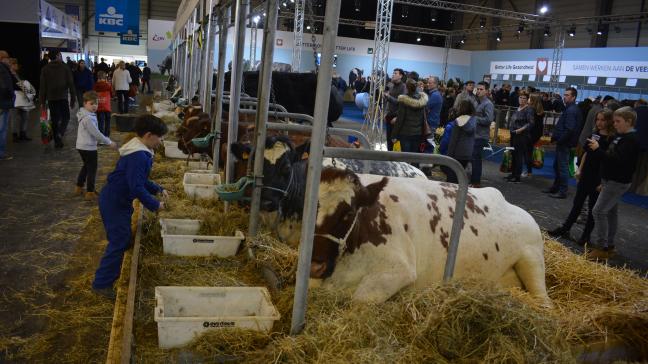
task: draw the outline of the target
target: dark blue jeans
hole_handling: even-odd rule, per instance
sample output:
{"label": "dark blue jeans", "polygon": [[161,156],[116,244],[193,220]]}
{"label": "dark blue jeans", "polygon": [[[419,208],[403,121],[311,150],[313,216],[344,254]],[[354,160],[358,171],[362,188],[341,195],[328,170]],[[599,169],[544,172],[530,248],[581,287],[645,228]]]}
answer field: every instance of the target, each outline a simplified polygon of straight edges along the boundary
{"label": "dark blue jeans", "polygon": [[107,137],[111,136],[110,135],[110,123],[111,113],[109,112],[97,112],[98,127],[99,131]]}
{"label": "dark blue jeans", "polygon": [[481,184],[482,166],[482,158],[483,148],[488,145],[488,141],[484,139],[475,139],[474,147],[471,161],[472,165],[472,172],[470,180],[470,184]]}
{"label": "dark blue jeans", "polygon": [[62,100],[49,100],[48,103],[49,108],[52,127],[52,131],[56,146],[57,145],[62,145],[62,139],[64,135],[68,125],[70,117],[70,113],[68,99]]}
{"label": "dark blue jeans", "polygon": [[419,136],[399,136],[398,139],[400,142],[401,146],[401,150],[402,152],[406,152],[419,153],[419,147],[421,143],[421,137]]}
{"label": "dark blue jeans", "polygon": [[565,193],[566,194],[568,190],[568,182],[569,174],[568,165],[569,161],[570,149],[568,146],[564,146],[556,145],[556,151],[554,165],[555,178],[551,189],[561,194]]}
{"label": "dark blue jeans", "polygon": [[9,127],[9,109],[0,109],[0,157],[3,157],[5,155],[7,140],[7,131]]}

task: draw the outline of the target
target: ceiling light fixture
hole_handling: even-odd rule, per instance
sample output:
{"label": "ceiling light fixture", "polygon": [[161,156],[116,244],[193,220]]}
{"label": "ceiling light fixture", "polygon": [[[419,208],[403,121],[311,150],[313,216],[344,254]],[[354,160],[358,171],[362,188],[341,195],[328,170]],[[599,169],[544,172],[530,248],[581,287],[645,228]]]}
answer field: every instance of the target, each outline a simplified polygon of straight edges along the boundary
{"label": "ceiling light fixture", "polygon": [[574,37],[576,33],[576,28],[573,24],[572,27],[568,30],[568,34],[570,37]]}
{"label": "ceiling light fixture", "polygon": [[484,28],[486,24],[486,18],[484,17],[480,17],[480,22],[479,24],[480,28]]}

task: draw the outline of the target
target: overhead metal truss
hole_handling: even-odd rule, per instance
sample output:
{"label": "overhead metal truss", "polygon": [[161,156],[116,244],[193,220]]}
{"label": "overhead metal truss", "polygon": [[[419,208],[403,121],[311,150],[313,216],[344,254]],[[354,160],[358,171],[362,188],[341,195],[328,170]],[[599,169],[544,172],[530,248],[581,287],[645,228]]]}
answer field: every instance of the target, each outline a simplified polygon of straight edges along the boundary
{"label": "overhead metal truss", "polygon": [[[395,31],[412,32],[410,33],[425,34],[439,36],[446,36],[452,33],[448,31],[433,29],[429,29],[411,26],[392,24],[391,29]],[[339,25],[345,25],[361,27],[369,29],[374,29],[376,26],[376,22],[372,21],[357,20],[351,19],[339,18]],[[282,13],[279,17],[283,19],[293,19],[292,15],[286,13]],[[324,17],[320,16],[312,16],[313,20],[316,22],[324,22]]]}
{"label": "overhead metal truss", "polygon": [[550,83],[549,87],[551,91],[555,92],[558,90],[560,82],[559,77],[560,77],[564,46],[565,44],[565,31],[561,26],[555,33],[555,42],[552,57],[551,72],[550,79]]}
{"label": "overhead metal truss", "polygon": [[367,136],[374,149],[385,149],[384,121],[386,104],[383,97],[385,90],[387,75],[389,52],[390,36],[392,25],[392,20],[394,0],[378,0],[374,40],[374,44],[370,90],[369,94],[370,98],[369,107],[362,129]]}
{"label": "overhead metal truss", "polygon": [[394,0],[394,2],[399,4],[447,10],[460,12],[477,14],[482,16],[495,17],[527,22],[531,23],[536,22],[542,22],[549,21],[550,17],[518,12],[475,5],[465,4],[440,0]]}
{"label": "overhead metal truss", "polygon": [[[549,21],[525,24],[525,29],[530,30],[537,29],[541,29],[546,26],[555,27],[586,26],[590,25],[594,26],[599,24],[622,23],[634,23],[648,20],[648,12],[641,12],[643,13],[611,15],[558,19],[552,19]],[[451,33],[456,36],[491,33],[515,29],[520,26],[520,22],[484,28],[474,28],[452,31]]]}
{"label": "overhead metal truss", "polygon": [[304,19],[304,14],[305,0],[295,0],[294,25],[294,38],[292,58],[292,69],[295,73],[300,71],[301,59],[302,43],[303,39]]}

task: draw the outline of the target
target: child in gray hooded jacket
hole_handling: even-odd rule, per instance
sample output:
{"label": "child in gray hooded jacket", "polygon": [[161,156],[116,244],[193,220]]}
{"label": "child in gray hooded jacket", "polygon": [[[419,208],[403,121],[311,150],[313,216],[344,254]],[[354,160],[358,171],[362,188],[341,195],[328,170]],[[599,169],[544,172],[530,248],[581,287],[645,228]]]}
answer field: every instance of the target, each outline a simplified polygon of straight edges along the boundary
{"label": "child in gray hooded jacket", "polygon": [[117,144],[104,135],[99,131],[96,114],[98,95],[95,91],[90,91],[83,94],[83,104],[78,111],[77,116],[79,122],[77,134],[76,148],[82,158],[83,164],[78,176],[75,191],[76,195],[82,195],[84,184],[86,187],[85,200],[96,200],[98,195],[95,191],[95,182],[98,162],[97,143],[105,144],[117,150]]}

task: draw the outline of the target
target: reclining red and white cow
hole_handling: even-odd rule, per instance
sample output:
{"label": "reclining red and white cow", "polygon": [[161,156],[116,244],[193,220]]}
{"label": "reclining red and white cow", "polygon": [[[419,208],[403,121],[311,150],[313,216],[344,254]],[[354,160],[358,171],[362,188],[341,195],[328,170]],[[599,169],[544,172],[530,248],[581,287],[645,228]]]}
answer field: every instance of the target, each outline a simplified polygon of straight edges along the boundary
{"label": "reclining red and white cow", "polygon": [[[347,170],[325,168],[322,172],[311,268],[311,278],[323,278],[322,287],[332,287],[349,291],[356,301],[384,302],[405,287],[420,288],[433,285],[442,281],[457,193],[457,185],[419,179],[357,174]],[[546,291],[543,252],[543,239],[538,225],[530,215],[519,207],[507,203],[499,191],[493,188],[469,189],[454,274],[456,278],[475,277],[497,283],[503,287],[522,287],[549,306],[550,301]]]}

